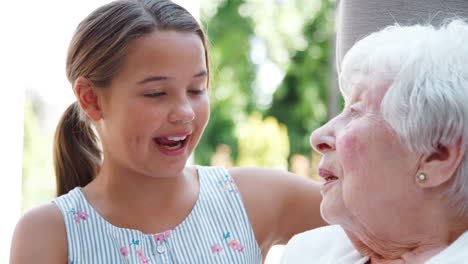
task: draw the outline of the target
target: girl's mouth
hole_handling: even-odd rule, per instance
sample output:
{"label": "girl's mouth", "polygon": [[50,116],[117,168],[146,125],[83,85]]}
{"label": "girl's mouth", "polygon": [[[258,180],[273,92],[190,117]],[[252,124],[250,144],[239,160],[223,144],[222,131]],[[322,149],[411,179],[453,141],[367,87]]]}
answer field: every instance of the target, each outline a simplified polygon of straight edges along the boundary
{"label": "girl's mouth", "polygon": [[179,137],[173,136],[155,138],[154,140],[159,149],[164,153],[172,156],[173,155],[178,155],[182,153],[184,151],[190,136],[186,135],[187,136],[177,136]]}

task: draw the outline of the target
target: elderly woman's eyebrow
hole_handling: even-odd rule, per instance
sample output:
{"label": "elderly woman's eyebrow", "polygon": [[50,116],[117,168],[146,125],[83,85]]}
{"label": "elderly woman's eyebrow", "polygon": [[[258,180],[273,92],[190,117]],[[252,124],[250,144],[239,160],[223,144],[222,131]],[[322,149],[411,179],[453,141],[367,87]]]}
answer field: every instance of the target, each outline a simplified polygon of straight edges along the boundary
{"label": "elderly woman's eyebrow", "polygon": [[352,92],[352,93],[347,95],[343,95],[344,101],[344,106],[347,107],[357,102],[362,100],[362,89],[359,89],[359,91],[356,87]]}
{"label": "elderly woman's eyebrow", "polygon": [[355,80],[351,81],[350,81],[343,87],[342,91],[342,95],[344,99],[345,105],[347,105],[350,103],[361,100],[363,92],[369,88],[364,84],[359,81]]}
{"label": "elderly woman's eyebrow", "polygon": [[344,108],[346,108],[350,106],[352,102],[351,98],[349,97],[344,97]]}

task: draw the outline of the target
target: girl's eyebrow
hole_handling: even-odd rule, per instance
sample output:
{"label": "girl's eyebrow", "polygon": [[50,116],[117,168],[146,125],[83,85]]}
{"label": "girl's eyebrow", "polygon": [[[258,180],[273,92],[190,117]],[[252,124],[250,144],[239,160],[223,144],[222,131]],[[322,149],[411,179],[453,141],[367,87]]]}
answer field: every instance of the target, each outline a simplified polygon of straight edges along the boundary
{"label": "girl's eyebrow", "polygon": [[[164,76],[150,76],[138,82],[137,84],[144,84],[149,82],[160,81],[164,81],[170,79],[170,77]],[[194,75],[193,78],[204,77],[202,76],[207,76],[207,72],[204,70]]]}
{"label": "girl's eyebrow", "polygon": [[168,80],[169,78],[170,77],[162,76],[151,76],[149,77],[148,77],[138,82],[137,84],[144,84],[149,82],[158,81]]}
{"label": "girl's eyebrow", "polygon": [[194,75],[193,78],[195,78],[207,76],[207,71],[204,70]]}

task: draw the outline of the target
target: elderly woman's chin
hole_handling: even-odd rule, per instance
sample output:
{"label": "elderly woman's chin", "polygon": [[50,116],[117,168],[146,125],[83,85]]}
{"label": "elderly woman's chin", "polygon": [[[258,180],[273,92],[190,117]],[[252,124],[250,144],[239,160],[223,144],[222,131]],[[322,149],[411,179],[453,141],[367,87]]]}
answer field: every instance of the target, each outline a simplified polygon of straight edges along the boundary
{"label": "elderly woman's chin", "polygon": [[342,188],[340,180],[337,181],[322,187],[322,200],[320,208],[321,213],[322,217],[327,223],[332,224],[339,224],[346,216],[346,209],[343,198],[341,188]]}

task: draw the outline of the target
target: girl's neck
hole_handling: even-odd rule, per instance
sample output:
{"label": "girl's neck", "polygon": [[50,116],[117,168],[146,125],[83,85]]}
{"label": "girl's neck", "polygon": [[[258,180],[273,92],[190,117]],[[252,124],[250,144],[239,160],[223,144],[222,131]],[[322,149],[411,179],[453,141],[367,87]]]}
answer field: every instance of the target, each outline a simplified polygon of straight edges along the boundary
{"label": "girl's neck", "polygon": [[[179,175],[171,177],[162,178],[133,174],[113,174],[103,168],[100,173],[90,184],[83,188],[83,192],[87,199],[97,212],[113,225],[140,230],[145,233],[155,233],[164,231],[172,228],[184,220],[187,215],[191,212],[198,198],[200,187],[198,177],[198,173],[195,167],[186,167]],[[137,223],[134,219],[140,219]]]}
{"label": "girl's neck", "polygon": [[[189,178],[194,176],[188,168],[174,173],[173,175],[166,175],[162,176],[158,175],[144,175],[123,170],[117,172],[114,170],[107,170],[104,166],[95,180],[96,187],[112,196],[116,196],[120,197],[127,196],[133,196],[137,193],[142,196],[150,196],[145,198],[146,201],[153,196],[155,200],[159,200],[163,197],[167,197],[184,187],[185,183],[189,180]],[[162,197],[154,197],[158,196]]]}

